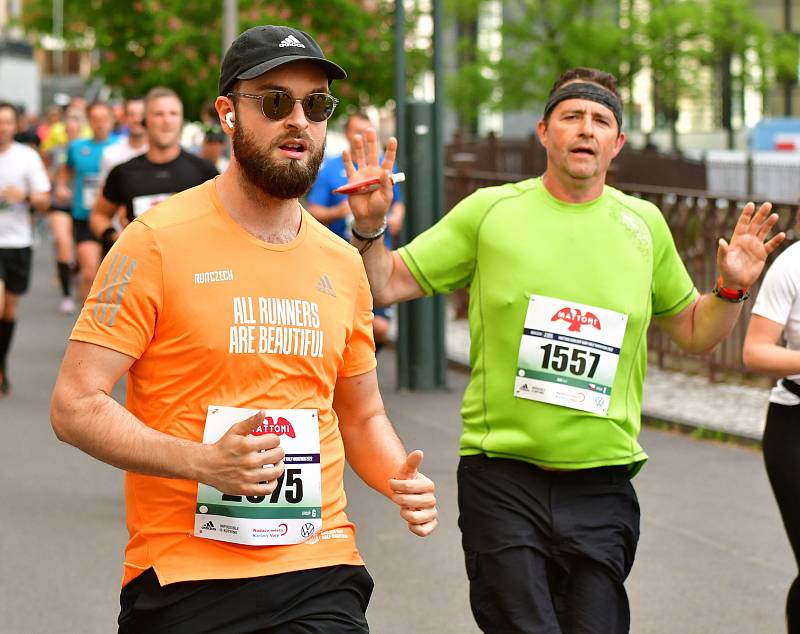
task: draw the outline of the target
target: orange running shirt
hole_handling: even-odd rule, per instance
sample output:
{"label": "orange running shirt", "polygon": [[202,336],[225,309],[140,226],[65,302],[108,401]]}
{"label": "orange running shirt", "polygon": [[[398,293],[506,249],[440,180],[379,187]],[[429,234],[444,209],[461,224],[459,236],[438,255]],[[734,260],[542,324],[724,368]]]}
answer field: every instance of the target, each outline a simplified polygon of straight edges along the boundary
{"label": "orange running shirt", "polygon": [[126,513],[129,535],[124,564],[123,586],[149,567],[153,567],[162,585],[187,580],[252,577],[340,564],[363,564],[355,544],[355,529],[345,514],[346,501],[343,486],[344,450],[332,401],[337,378],[355,376],[372,370],[376,365],[372,335],[372,299],[360,254],[303,211],[299,234],[288,244],[268,244],[248,234],[224,211],[213,180],[174,196],[130,223],[103,262],[70,339],[107,347],[135,358],[129,372],[126,408],[150,427],[177,437],[201,442],[208,405],[272,409],[313,408],[318,410],[322,481],[322,531],[304,543],[285,546],[245,546],[193,536],[197,482],[127,473],[125,484]]}

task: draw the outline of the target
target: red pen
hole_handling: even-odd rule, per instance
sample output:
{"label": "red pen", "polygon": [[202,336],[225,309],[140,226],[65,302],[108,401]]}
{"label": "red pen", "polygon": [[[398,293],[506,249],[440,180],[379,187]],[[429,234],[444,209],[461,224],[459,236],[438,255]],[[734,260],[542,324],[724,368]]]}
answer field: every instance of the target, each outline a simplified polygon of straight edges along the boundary
{"label": "red pen", "polygon": [[[378,189],[380,185],[380,178],[376,177],[343,185],[333,190],[333,193],[346,195],[371,192]],[[405,181],[405,177],[404,173],[400,172],[391,174],[390,179],[394,184]]]}

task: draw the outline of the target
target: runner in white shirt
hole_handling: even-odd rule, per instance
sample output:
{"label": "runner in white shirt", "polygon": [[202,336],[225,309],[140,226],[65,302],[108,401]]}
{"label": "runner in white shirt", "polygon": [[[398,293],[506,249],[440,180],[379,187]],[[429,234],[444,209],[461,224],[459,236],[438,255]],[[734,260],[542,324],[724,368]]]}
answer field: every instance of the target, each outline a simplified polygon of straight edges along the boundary
{"label": "runner in white shirt", "polygon": [[122,138],[116,144],[106,147],[103,151],[101,159],[100,178],[101,186],[105,181],[110,170],[114,167],[148,151],[147,135],[144,123],[144,115],[145,107],[144,100],[140,98],[134,98],[127,101],[125,107],[125,123],[127,130],[127,136]]}
{"label": "runner in white shirt", "polygon": [[3,102],[0,106],[0,398],[8,394],[10,387],[6,365],[6,359],[15,325],[17,298],[27,290],[30,275],[33,235],[30,208],[45,212],[49,206],[50,182],[44,165],[38,153],[29,147],[13,141],[17,128],[16,110],[12,104]]}
{"label": "runner in white shirt", "polygon": [[[800,331],[800,243],[794,243],[778,256],[766,274],[755,305],[743,348],[743,359],[748,368],[780,378],[771,392],[762,444],[765,465],[798,566],[800,562],[800,459]],[[786,606],[788,632],[800,632],[800,574],[794,580],[789,591]],[[785,345],[779,343],[782,335]]]}

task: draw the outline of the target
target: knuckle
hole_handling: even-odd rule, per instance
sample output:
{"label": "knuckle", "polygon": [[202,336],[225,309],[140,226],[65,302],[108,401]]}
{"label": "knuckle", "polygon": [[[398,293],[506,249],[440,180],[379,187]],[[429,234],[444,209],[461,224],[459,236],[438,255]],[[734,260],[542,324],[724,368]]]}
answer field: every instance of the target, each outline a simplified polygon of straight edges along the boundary
{"label": "knuckle", "polygon": [[249,469],[257,469],[261,467],[263,463],[262,457],[256,454],[248,454],[244,461],[245,466]]}
{"label": "knuckle", "polygon": [[268,480],[267,482],[259,484],[259,488],[263,491],[263,494],[268,495],[272,494],[277,486],[277,480]]}

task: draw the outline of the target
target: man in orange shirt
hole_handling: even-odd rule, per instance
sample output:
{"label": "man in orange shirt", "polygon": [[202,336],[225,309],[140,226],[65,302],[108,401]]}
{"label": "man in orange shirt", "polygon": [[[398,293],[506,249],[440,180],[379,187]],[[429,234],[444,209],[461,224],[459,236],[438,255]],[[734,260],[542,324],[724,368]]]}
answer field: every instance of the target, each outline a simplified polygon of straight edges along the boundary
{"label": "man in orange shirt", "polygon": [[[373,584],[356,549],[354,527],[346,517],[343,475],[345,458],[363,480],[398,504],[411,532],[425,537],[437,526],[434,484],[417,470],[423,453],[406,453],[384,411],[375,373],[371,294],[360,256],[304,211],[298,201],[314,181],[324,150],[326,123],[337,103],[329,91],[331,81],[347,77],[306,33],[287,27],[261,26],[237,37],[223,60],[216,109],[234,148],[230,164],[224,175],[171,197],[128,225],[104,261],[70,339],[53,396],[52,423],[59,438],[108,463],[126,470],[126,509],[129,534],[121,595],[120,632],[367,632],[365,612]],[[368,195],[369,206],[389,208],[392,195],[388,173],[396,151],[391,147],[379,167],[376,135],[369,137],[370,158],[353,178],[383,177],[383,187]],[[115,383],[128,372],[126,409],[109,397]]]}

